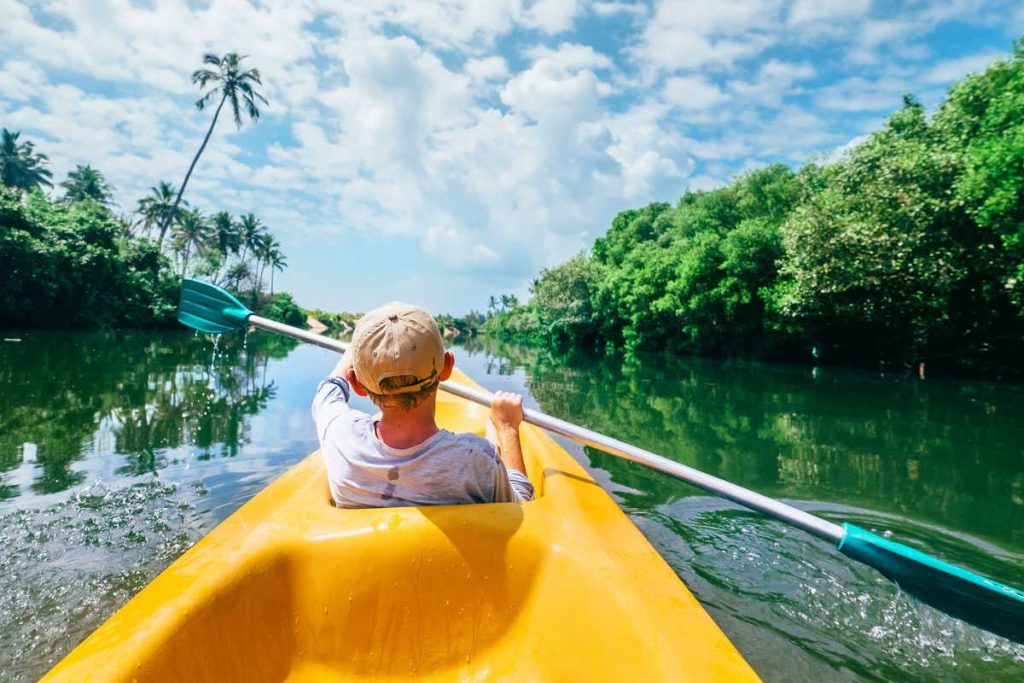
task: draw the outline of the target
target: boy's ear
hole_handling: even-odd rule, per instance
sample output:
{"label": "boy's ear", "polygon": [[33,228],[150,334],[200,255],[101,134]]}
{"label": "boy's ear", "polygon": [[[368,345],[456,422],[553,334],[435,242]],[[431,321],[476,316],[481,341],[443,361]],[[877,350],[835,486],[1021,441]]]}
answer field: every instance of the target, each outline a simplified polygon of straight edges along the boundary
{"label": "boy's ear", "polygon": [[445,381],[451,376],[455,363],[455,358],[453,353],[446,350],[444,358],[444,365],[439,377],[439,381]]}
{"label": "boy's ear", "polygon": [[366,390],[356,377],[354,370],[350,368],[347,372],[347,379],[350,385],[356,394],[365,398],[368,394]]}

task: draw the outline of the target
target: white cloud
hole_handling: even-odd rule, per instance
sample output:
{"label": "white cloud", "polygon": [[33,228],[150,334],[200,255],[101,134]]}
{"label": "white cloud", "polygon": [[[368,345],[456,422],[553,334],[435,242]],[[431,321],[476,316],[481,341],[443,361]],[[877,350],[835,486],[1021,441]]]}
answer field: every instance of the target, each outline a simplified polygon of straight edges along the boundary
{"label": "white cloud", "polygon": [[463,71],[472,79],[475,84],[480,85],[496,81],[504,81],[510,73],[505,59],[499,56],[491,56],[485,58],[471,59],[467,60]]}
{"label": "white cloud", "polygon": [[703,77],[687,76],[669,78],[665,83],[662,93],[664,100],[674,106],[684,110],[705,110],[725,102],[729,99],[718,87]]}
{"label": "white cloud", "polygon": [[995,51],[985,51],[980,53],[942,61],[927,70],[923,76],[923,80],[927,83],[948,83],[958,80],[967,74],[981,71],[1000,58],[1005,58],[1008,54]]}
{"label": "white cloud", "polygon": [[586,45],[567,43],[561,43],[556,50],[542,45],[533,46],[527,50],[526,54],[532,59],[538,62],[544,60],[555,63],[566,69],[593,69],[602,70],[614,68],[614,62],[607,56],[598,52],[591,47]]}
{"label": "white cloud", "polygon": [[696,69],[709,65],[729,66],[739,59],[756,55],[777,41],[776,30],[780,22],[781,0],[719,0],[715,2],[700,0],[657,0],[653,15],[646,25],[632,53],[641,63],[656,71],[671,72],[684,69]]}
{"label": "white cloud", "polygon": [[876,79],[870,79],[859,76],[854,76],[831,84],[821,89],[818,94],[818,104],[825,109],[840,112],[870,112],[891,111],[899,107],[903,91],[907,91],[910,81],[907,77],[884,76]]}
{"label": "white cloud", "polygon": [[813,23],[824,22],[834,23],[864,17],[871,7],[871,0],[796,0],[789,9],[786,22],[791,25],[799,26]]}
{"label": "white cloud", "polygon": [[524,11],[524,25],[537,29],[547,34],[555,34],[566,31],[571,27],[576,16],[580,13],[582,4],[576,0],[536,0]]}
{"label": "white cloud", "polygon": [[750,80],[733,80],[727,86],[745,104],[753,104],[774,107],[780,106],[787,96],[800,93],[793,84],[815,78],[817,71],[807,62],[785,62],[775,59],[771,59],[761,65],[756,76]]}
{"label": "white cloud", "polygon": [[601,17],[609,17],[619,15],[626,15],[635,18],[639,18],[647,15],[647,7],[642,3],[615,2],[595,2],[591,7],[592,11],[597,15]]}
{"label": "white cloud", "polygon": [[397,29],[403,33],[417,37],[429,46],[468,52],[478,52],[492,47],[496,39],[518,26],[533,29],[547,35],[554,35],[569,30],[583,9],[582,3],[575,0],[535,0],[531,3],[520,0],[435,0],[427,3],[422,0],[371,0],[357,3],[332,0],[318,0],[316,10],[329,17],[330,22],[346,34],[383,33]]}
{"label": "white cloud", "polygon": [[531,67],[509,80],[501,92],[501,100],[514,111],[546,126],[565,121],[575,121],[595,113],[598,108],[598,101],[603,95],[610,94],[610,86],[602,82],[591,69],[567,66],[559,59],[553,59],[549,56],[541,56]]}
{"label": "white cloud", "polygon": [[30,62],[19,60],[11,60],[4,63],[0,71],[0,92],[5,99],[17,102],[26,101],[36,97],[42,90],[47,77],[41,68]]}
{"label": "white cloud", "polygon": [[84,74],[91,78],[119,82],[131,82],[182,94],[194,92],[189,81],[189,70],[182,65],[183,56],[194,59],[203,53],[234,44],[243,35],[254,63],[264,64],[269,80],[285,84],[287,71],[294,63],[311,55],[311,43],[301,29],[310,16],[302,7],[282,0],[271,0],[258,7],[238,0],[214,0],[204,8],[190,11],[177,4],[159,3],[150,8],[137,6],[126,0],[110,0],[104,3],[83,3],[72,0],[52,0],[43,6],[58,28],[50,28],[38,22],[32,12],[23,6],[7,0],[0,28],[1,41],[38,63]]}

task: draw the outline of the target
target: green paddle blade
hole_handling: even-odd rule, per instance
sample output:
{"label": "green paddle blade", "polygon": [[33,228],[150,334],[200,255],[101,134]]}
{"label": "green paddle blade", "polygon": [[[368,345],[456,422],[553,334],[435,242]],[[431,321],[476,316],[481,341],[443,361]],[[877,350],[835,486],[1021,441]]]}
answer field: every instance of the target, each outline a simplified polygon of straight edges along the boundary
{"label": "green paddle blade", "polygon": [[1024,643],[1024,592],[945,562],[902,544],[887,539],[850,524],[843,524],[845,533],[837,547],[843,554],[874,567],[904,590],[926,603],[964,621],[1019,643]]}
{"label": "green paddle blade", "polygon": [[202,332],[218,334],[243,328],[252,312],[227,291],[213,285],[192,279],[184,279],[182,283],[178,320],[185,325]]}

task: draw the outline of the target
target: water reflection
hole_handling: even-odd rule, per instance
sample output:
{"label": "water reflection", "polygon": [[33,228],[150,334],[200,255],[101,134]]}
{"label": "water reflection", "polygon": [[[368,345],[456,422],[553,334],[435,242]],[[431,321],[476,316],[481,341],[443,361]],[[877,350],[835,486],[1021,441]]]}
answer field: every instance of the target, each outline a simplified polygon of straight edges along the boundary
{"label": "water reflection", "polygon": [[[804,368],[743,362],[727,363],[666,357],[631,359],[576,351],[564,355],[487,341],[485,366],[501,374],[522,366],[529,377],[529,390],[544,410],[773,496],[846,504],[934,522],[1024,549],[1024,391],[1015,386],[878,377],[856,372],[820,369],[815,378]],[[594,451],[587,451],[595,466],[611,471],[626,503],[644,509],[694,492],[666,476]]]}
{"label": "water reflection", "polygon": [[[266,408],[278,388],[266,378],[267,360],[285,357],[296,343],[266,334],[248,339],[239,335],[221,336],[211,350],[210,340],[190,333],[158,334],[135,332],[81,333],[22,333],[20,342],[0,345],[0,500],[28,494],[49,494],[64,491],[85,481],[86,473],[74,465],[93,453],[117,454],[123,457],[116,474],[150,474],[165,467],[172,450],[187,444],[199,460],[236,455],[246,440],[247,420]],[[24,468],[28,489],[3,474]]]}

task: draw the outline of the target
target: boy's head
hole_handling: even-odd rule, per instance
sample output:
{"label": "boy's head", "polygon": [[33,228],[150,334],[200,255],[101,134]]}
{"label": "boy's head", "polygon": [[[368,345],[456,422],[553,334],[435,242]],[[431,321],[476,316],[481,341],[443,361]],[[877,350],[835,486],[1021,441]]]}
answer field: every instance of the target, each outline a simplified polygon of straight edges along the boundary
{"label": "boy's head", "polygon": [[367,313],[356,323],[352,339],[353,369],[358,382],[378,407],[395,407],[406,410],[416,407],[437,389],[438,383],[448,377],[452,368],[438,327],[432,316],[421,308],[401,302],[392,302]]}

